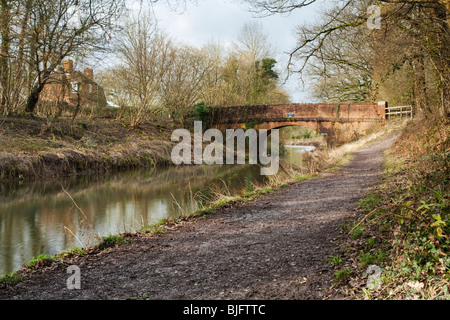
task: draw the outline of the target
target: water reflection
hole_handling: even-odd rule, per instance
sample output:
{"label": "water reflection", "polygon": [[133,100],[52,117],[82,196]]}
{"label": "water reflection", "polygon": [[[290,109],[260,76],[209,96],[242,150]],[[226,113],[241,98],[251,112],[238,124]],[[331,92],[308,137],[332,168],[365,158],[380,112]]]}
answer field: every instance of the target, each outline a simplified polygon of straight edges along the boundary
{"label": "water reflection", "polygon": [[[209,166],[175,167],[154,171],[136,171],[100,177],[96,176],[67,179],[63,181],[39,181],[13,187],[9,186],[2,189],[0,195],[0,274],[5,274],[18,269],[33,257],[42,254],[53,255],[74,247],[95,243],[95,232],[102,236],[126,232],[132,232],[164,218],[180,216],[181,209],[188,211],[194,210],[199,203],[191,201],[193,196],[201,194],[207,197],[213,185],[226,185],[232,193],[240,193],[263,181],[259,166]],[[82,211],[78,210],[74,203],[67,194],[62,191],[62,185]]]}
{"label": "water reflection", "polygon": [[305,152],[310,152],[316,149],[316,147],[312,146],[305,146],[289,145],[285,145],[284,148],[284,153],[283,158],[287,161],[300,167],[302,166],[302,159],[301,154]]}
{"label": "water reflection", "polygon": [[[253,188],[253,184],[262,183],[266,177],[261,176],[259,166],[242,165],[226,166],[196,166],[176,167],[147,171],[135,171],[98,176],[98,175],[75,177],[59,180],[38,181],[16,185],[0,185],[0,276],[20,268],[32,258],[41,254],[53,255],[78,246],[96,244],[95,234],[102,236],[135,231],[146,225],[151,224],[164,218],[179,216],[182,211],[194,211],[199,204],[197,200],[193,202],[192,198],[207,197],[214,185],[233,194],[240,194]],[[284,159],[301,166],[301,153],[314,147],[298,147],[286,146]],[[70,195],[74,201],[63,191],[62,186]]]}

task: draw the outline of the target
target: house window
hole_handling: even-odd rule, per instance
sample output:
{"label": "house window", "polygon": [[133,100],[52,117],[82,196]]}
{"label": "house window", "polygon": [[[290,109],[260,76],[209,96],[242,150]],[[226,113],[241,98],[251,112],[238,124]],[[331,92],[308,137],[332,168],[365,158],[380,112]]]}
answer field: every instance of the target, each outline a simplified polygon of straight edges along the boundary
{"label": "house window", "polygon": [[71,83],[72,87],[72,93],[78,93],[79,91],[79,82],[73,82]]}
{"label": "house window", "polygon": [[88,85],[89,93],[92,93],[93,91],[93,85],[91,84]]}

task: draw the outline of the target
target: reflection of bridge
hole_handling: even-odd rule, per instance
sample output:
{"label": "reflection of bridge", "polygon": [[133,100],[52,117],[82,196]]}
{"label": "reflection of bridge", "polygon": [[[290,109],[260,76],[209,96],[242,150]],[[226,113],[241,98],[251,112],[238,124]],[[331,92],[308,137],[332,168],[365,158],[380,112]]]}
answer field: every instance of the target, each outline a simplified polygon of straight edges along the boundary
{"label": "reflection of bridge", "polygon": [[211,121],[213,127],[223,130],[226,129],[235,129],[239,128],[246,129],[252,128],[257,129],[265,129],[269,130],[289,126],[304,126],[323,134],[327,134],[329,138],[336,138],[342,141],[348,141],[360,135],[366,134],[374,125],[378,125],[384,123],[386,116],[386,102],[380,102],[379,104],[357,103],[344,103],[336,104],[332,103],[269,105],[235,106],[219,108],[214,111]]}

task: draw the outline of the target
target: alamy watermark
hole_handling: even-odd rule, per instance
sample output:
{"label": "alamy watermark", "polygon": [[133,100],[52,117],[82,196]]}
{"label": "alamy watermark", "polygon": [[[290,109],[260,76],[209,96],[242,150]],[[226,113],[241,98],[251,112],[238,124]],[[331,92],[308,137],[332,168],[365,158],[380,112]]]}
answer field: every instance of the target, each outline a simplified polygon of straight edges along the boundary
{"label": "alamy watermark", "polygon": [[71,275],[67,278],[66,286],[67,284],[67,289],[72,290],[81,290],[81,271],[79,267],[74,265],[72,265],[67,268],[66,272]]}
{"label": "alamy watermark", "polygon": [[372,30],[375,29],[381,29],[381,8],[376,5],[372,5],[368,7],[367,12],[368,16],[367,23],[367,27]]}
{"label": "alamy watermark", "polygon": [[[227,129],[225,132],[225,138],[221,131],[217,129],[211,129],[207,130],[203,133],[202,121],[195,121],[194,126],[194,149],[192,153],[192,137],[190,131],[186,129],[178,129],[173,132],[171,139],[175,142],[180,142],[172,149],[171,158],[175,165],[186,164],[193,164],[198,165],[205,164],[209,165],[216,164],[220,165],[246,164],[246,150],[249,150],[248,161],[249,164],[262,164],[261,175],[275,175],[279,169],[279,129],[274,129],[270,131],[270,157],[268,154],[268,130],[262,129],[258,130],[252,129],[242,130],[244,129]],[[209,142],[209,144],[203,150],[203,142]]]}
{"label": "alamy watermark", "polygon": [[368,289],[373,290],[379,290],[381,287],[381,268],[375,265],[370,265],[372,266],[369,266],[366,272],[369,276],[367,281],[367,285]]}

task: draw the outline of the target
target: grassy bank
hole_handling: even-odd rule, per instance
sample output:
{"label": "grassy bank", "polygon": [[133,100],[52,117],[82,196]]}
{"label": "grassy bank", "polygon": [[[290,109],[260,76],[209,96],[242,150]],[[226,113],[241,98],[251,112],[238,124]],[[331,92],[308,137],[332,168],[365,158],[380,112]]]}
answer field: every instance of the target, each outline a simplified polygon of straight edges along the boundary
{"label": "grassy bank", "polygon": [[[365,198],[360,201],[359,207],[361,214],[358,219],[343,226],[343,231],[348,235],[343,247],[344,253],[336,267],[336,285],[339,292],[351,298],[364,299],[450,299],[449,291],[450,271],[450,216],[449,195],[450,179],[449,175],[450,157],[450,124],[437,119],[431,120],[418,120],[413,123],[409,123],[397,143],[385,153],[386,161],[382,182]],[[368,279],[375,274],[367,272],[370,265],[376,265],[380,272],[378,286],[368,286]]]}
{"label": "grassy bank", "polygon": [[139,129],[130,128],[126,123],[111,119],[82,120],[58,119],[50,120],[38,117],[28,118],[16,116],[7,116],[1,124],[0,129],[0,181],[14,181],[27,180],[45,177],[66,176],[81,174],[101,173],[109,171],[115,171],[141,167],[149,167],[169,163],[171,147],[170,137],[173,130],[173,124],[169,122],[159,122],[143,124]]}

